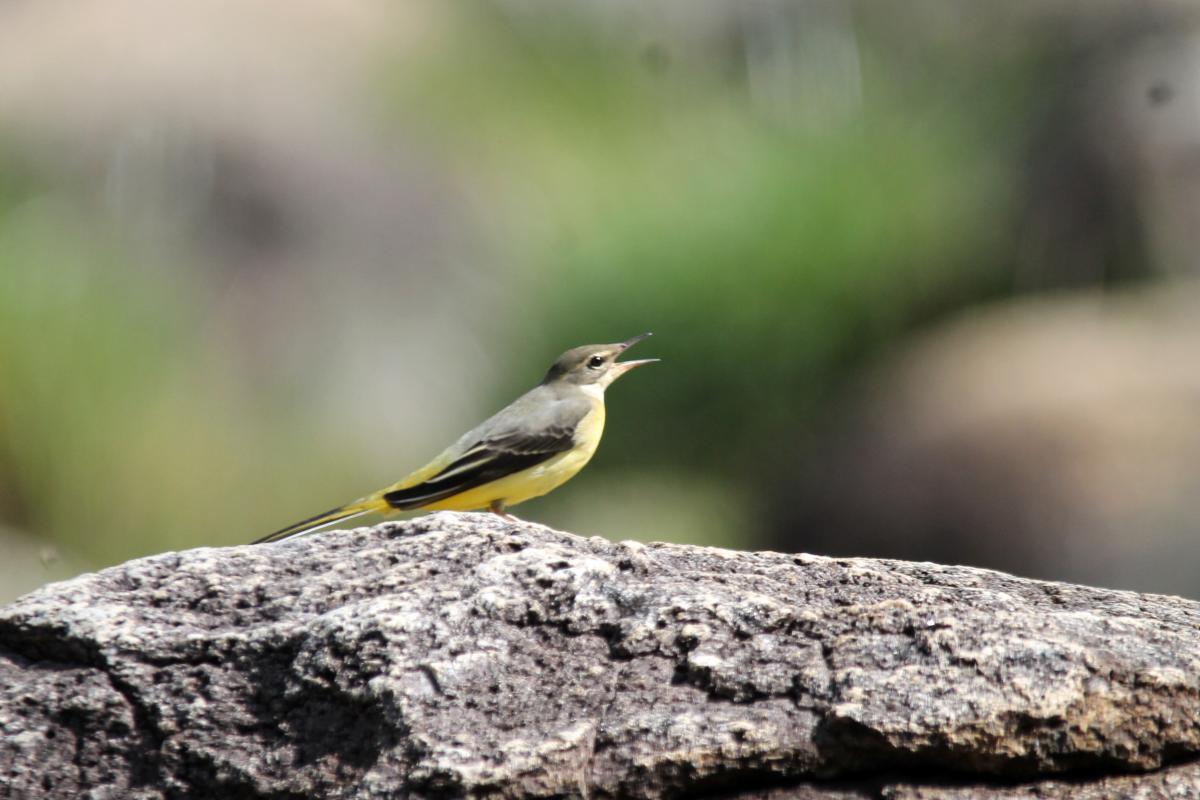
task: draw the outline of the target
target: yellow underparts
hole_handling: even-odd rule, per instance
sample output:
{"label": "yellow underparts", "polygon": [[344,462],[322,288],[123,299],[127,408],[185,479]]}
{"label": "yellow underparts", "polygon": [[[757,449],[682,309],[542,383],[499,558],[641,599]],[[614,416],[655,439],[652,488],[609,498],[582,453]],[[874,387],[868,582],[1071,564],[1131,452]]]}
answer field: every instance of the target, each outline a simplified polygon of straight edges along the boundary
{"label": "yellow underparts", "polygon": [[579,423],[575,435],[576,446],[532,467],[421,508],[425,510],[449,510],[464,511],[485,508],[498,501],[507,506],[513,506],[530,499],[546,494],[569,480],[585,466],[594,454],[602,436],[605,418],[603,401],[595,403],[592,411]]}

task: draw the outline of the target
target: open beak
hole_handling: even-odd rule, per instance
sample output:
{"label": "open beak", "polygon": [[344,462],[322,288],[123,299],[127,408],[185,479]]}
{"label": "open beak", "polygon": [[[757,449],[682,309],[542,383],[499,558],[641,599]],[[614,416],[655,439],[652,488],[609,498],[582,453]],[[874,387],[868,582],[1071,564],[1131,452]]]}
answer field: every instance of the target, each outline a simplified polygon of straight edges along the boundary
{"label": "open beak", "polygon": [[[660,361],[660,359],[655,358],[618,362],[613,364],[610,371],[614,379],[635,368]],[[634,337],[622,343],[618,347],[622,353],[626,350],[652,334],[648,332]]]}

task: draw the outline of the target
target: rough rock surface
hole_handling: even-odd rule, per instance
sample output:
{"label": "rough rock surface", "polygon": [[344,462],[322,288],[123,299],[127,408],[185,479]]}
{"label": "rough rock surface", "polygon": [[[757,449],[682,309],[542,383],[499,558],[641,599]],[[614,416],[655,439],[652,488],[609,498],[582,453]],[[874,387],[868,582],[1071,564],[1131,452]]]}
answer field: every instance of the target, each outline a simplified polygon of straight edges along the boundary
{"label": "rough rock surface", "polygon": [[472,795],[690,796],[896,798],[1198,796],[1200,790],[1200,605],[1192,601],[1031,581],[977,569],[859,559],[835,559],[589,539],[492,516],[446,513],[349,532],[333,532],[278,544],[162,554],[47,587],[0,611],[0,796],[18,798],[357,798]]}

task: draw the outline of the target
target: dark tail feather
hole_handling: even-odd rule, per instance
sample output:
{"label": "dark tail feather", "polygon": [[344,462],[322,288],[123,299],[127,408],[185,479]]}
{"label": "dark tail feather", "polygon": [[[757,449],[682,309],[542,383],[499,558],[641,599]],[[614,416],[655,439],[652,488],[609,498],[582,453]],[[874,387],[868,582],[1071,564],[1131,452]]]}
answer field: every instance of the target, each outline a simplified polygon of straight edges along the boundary
{"label": "dark tail feather", "polygon": [[358,501],[349,505],[330,510],[290,525],[252,542],[254,544],[274,542],[320,528],[338,522],[366,514],[377,509],[377,502]]}

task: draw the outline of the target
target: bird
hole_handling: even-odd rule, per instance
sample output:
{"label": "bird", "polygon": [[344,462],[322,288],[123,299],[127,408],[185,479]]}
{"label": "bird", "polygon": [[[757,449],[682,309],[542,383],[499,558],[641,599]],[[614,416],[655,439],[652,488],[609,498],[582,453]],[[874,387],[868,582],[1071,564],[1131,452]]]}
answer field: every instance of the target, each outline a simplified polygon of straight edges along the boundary
{"label": "bird", "polygon": [[635,368],[660,361],[655,358],[624,361],[616,360],[629,348],[652,334],[645,333],[619,343],[587,345],[569,349],[556,359],[539,384],[465,434],[422,467],[392,485],[347,504],[300,521],[252,542],[256,544],[278,541],[373,512],[385,514],[413,510],[487,510],[510,520],[507,508],[550,492],[577,474],[590,461],[600,441],[605,423],[605,391],[616,379]]}

